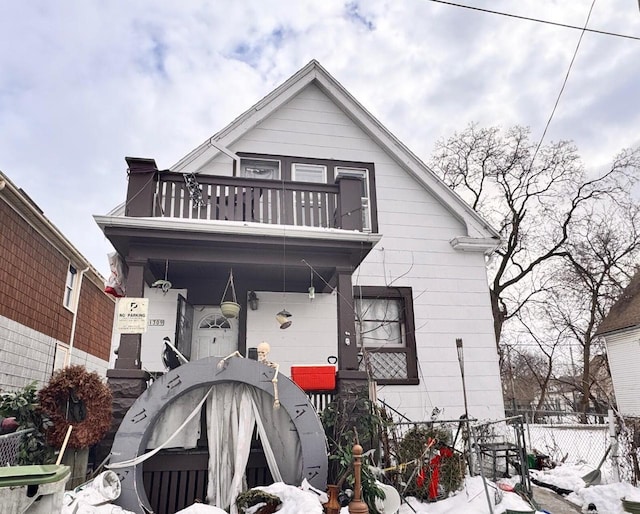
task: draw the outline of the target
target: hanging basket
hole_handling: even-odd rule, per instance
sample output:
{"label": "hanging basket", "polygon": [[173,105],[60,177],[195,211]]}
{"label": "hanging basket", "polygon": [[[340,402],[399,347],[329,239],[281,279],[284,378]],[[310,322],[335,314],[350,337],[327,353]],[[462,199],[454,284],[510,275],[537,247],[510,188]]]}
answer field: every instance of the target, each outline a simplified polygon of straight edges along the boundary
{"label": "hanging basket", "polygon": [[[227,283],[223,293],[220,306],[222,314],[226,318],[235,318],[239,315],[240,309],[240,305],[237,301],[236,293],[233,278],[233,273],[231,268]],[[230,288],[231,294],[231,300],[226,299],[227,293]]]}
{"label": "hanging basket", "polygon": [[240,310],[240,305],[236,302],[229,301],[221,302],[221,309],[222,315],[226,318],[234,318],[238,317]]}

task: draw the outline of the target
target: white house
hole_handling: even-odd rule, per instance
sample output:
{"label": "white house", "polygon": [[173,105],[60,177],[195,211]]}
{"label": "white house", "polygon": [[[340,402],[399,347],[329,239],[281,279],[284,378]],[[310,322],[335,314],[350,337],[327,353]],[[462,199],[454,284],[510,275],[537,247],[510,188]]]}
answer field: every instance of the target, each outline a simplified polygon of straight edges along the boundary
{"label": "white house", "polygon": [[[441,419],[457,419],[466,412],[456,339],[463,341],[464,370],[469,416],[481,419],[501,419],[504,411],[485,260],[499,243],[499,235],[336,81],[318,62],[313,61],[170,168],[160,170],[153,159],[127,158],[129,181],[126,203],[107,215],[94,218],[128,267],[127,296],[149,299],[148,328],[144,334],[122,334],[114,367],[107,373],[117,401],[115,414],[122,419],[128,407],[144,390],[149,372],[164,371],[161,354],[165,337],[193,364],[209,357],[223,357],[236,351],[249,357],[262,341],[270,344],[269,360],[278,364],[280,373],[301,383],[300,374],[311,382],[305,388],[340,391],[357,384],[375,384],[377,397],[413,421],[429,420],[434,407],[442,410]],[[224,317],[220,304],[231,300],[241,305],[238,317]],[[151,408],[169,400],[166,383]],[[128,426],[135,431],[137,420],[129,417]]]}
{"label": "white house", "polygon": [[603,336],[606,343],[609,365],[616,399],[619,412],[624,416],[640,416],[640,397],[638,393],[637,379],[640,374],[640,272],[636,274],[620,297],[612,307],[597,330],[597,335]]}

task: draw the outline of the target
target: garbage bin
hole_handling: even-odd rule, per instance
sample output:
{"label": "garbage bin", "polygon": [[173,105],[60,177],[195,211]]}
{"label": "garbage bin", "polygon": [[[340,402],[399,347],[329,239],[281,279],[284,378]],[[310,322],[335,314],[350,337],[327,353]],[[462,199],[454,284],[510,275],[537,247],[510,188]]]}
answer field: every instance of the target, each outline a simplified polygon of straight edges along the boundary
{"label": "garbage bin", "polygon": [[57,514],[61,512],[66,483],[71,475],[69,466],[51,464],[53,465],[35,465],[0,467],[0,502],[2,514]]}

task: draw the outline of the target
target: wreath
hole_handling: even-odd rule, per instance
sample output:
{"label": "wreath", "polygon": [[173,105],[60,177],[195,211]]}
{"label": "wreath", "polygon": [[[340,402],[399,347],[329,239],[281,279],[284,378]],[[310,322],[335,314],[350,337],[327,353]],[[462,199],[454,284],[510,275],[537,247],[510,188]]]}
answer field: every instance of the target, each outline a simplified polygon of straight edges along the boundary
{"label": "wreath", "polygon": [[41,409],[50,419],[52,423],[46,432],[47,443],[55,447],[61,447],[67,432],[69,425],[73,426],[67,446],[74,448],[84,448],[95,444],[103,438],[110,426],[112,415],[112,395],[110,389],[96,372],[88,372],[84,366],[71,366],[55,372],[48,385],[38,393]]}

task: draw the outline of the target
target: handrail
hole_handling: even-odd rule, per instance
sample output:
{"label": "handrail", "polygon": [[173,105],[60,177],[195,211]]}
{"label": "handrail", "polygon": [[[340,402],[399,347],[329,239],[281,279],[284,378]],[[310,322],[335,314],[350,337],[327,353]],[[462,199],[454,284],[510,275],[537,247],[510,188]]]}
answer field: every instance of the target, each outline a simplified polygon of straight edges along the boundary
{"label": "handrail", "polygon": [[151,213],[152,217],[161,217],[212,220],[226,220],[313,227],[340,228],[343,221],[338,212],[340,205],[340,186],[336,184],[323,184],[304,182],[281,181],[268,179],[250,179],[239,177],[200,175],[196,177],[198,191],[197,200],[191,197],[194,191],[185,183],[183,175],[172,173],[159,173]]}

